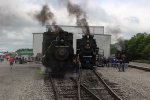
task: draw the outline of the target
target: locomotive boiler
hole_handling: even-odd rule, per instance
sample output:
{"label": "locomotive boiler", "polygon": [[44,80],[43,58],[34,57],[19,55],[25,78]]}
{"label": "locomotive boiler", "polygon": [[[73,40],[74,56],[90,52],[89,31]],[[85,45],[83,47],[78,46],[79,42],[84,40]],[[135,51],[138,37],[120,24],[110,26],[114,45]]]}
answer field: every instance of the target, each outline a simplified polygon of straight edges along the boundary
{"label": "locomotive boiler", "polygon": [[53,77],[62,78],[63,78],[66,73],[71,69],[72,69],[73,65],[72,59],[74,55],[73,44],[73,34],[71,33],[69,33],[65,31],[61,30],[61,31],[54,32],[48,31],[43,34],[43,45],[42,49],[43,57],[43,61],[42,61],[46,68],[46,73],[47,73]]}
{"label": "locomotive boiler", "polygon": [[97,61],[98,63],[99,56],[98,51],[99,53],[99,47],[98,49],[96,41],[93,37],[95,36],[91,35],[83,35],[81,39],[77,39],[77,49],[76,51],[78,55],[79,53],[79,56],[82,68],[89,69],[93,69],[94,67],[92,66],[96,66]]}

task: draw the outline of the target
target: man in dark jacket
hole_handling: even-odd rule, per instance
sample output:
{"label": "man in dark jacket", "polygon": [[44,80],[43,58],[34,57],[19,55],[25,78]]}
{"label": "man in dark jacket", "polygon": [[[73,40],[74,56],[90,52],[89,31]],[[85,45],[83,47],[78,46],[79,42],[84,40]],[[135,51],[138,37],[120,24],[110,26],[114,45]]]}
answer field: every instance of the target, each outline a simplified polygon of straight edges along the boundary
{"label": "man in dark jacket", "polygon": [[129,59],[126,55],[124,58],[124,72],[126,68],[127,69],[128,68],[129,60]]}

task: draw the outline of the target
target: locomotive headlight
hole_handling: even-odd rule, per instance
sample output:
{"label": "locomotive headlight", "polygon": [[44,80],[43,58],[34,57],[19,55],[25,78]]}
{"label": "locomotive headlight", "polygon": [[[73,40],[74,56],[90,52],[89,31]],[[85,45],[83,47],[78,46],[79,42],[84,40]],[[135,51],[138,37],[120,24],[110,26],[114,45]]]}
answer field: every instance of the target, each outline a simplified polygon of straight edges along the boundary
{"label": "locomotive headlight", "polygon": [[64,41],[64,39],[61,39],[60,42],[63,43]]}
{"label": "locomotive headlight", "polygon": [[86,49],[90,49],[90,44],[86,44],[85,47]]}
{"label": "locomotive headlight", "polygon": [[87,38],[89,38],[89,35],[87,35]]}

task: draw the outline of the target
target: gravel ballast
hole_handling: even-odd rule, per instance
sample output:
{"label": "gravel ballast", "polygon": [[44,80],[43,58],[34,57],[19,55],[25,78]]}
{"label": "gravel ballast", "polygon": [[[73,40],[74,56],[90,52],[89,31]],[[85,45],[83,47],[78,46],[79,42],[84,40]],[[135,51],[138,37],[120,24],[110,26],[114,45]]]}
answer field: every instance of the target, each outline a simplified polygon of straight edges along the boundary
{"label": "gravel ballast", "polygon": [[40,65],[30,64],[24,64],[20,65],[18,64],[13,66],[13,69],[10,69],[10,67],[8,63],[1,63],[0,66],[0,100],[48,100],[44,92],[44,83],[42,75],[39,74],[37,70],[38,70],[39,67],[40,69]]}
{"label": "gravel ballast", "polygon": [[121,91],[123,93],[124,97],[123,99],[126,100],[150,100],[150,72],[145,72],[145,71],[132,68],[128,68],[126,71],[127,72],[118,72],[118,69],[116,68],[109,68],[103,67],[105,68],[100,67],[102,68],[97,68],[99,73],[101,73],[104,79],[106,79],[110,81],[111,82],[119,84],[117,86]]}

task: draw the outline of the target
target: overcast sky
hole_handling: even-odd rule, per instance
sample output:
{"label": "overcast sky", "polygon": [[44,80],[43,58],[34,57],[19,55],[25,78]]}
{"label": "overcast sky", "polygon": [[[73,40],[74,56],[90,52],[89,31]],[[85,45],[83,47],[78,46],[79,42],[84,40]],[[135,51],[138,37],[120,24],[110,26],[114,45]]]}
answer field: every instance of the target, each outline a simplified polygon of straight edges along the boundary
{"label": "overcast sky", "polygon": [[[49,6],[51,10],[55,15],[55,18],[58,24],[65,25],[75,25],[75,18],[69,18],[67,12],[66,7],[62,5],[61,1],[64,1],[62,0],[9,0],[0,0],[0,51],[14,51],[20,48],[32,48],[32,40],[33,38],[32,33],[37,33],[43,32],[45,31],[45,27],[39,24],[39,22],[34,19],[31,15],[36,11],[39,11],[43,5],[47,3]],[[100,26],[104,26],[105,28],[105,34],[111,34],[112,36],[112,43],[114,42],[116,38],[121,37],[128,39],[130,38],[138,32],[145,32],[150,33],[150,12],[149,14],[150,6],[150,0],[70,0],[74,3],[78,4],[83,8],[87,15],[88,19],[89,25]]]}

